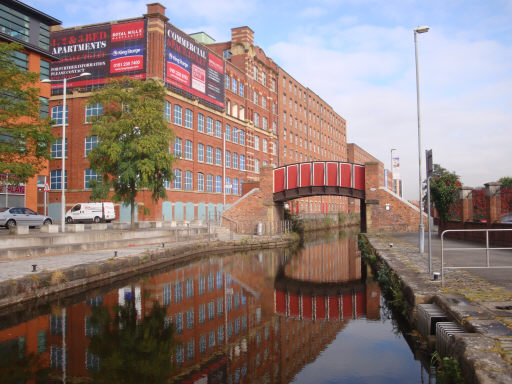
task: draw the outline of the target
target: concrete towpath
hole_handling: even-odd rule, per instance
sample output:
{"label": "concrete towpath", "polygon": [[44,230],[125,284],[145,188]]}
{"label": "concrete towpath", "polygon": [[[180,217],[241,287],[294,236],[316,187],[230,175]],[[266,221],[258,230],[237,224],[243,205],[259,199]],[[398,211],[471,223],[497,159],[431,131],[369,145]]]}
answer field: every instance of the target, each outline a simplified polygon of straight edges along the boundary
{"label": "concrete towpath", "polygon": [[[449,353],[459,361],[465,373],[466,381],[472,383],[512,383],[512,269],[452,269],[445,272],[444,284],[437,280],[428,271],[429,263],[427,249],[427,242],[425,242],[425,254],[418,253],[418,233],[388,233],[380,234],[366,235],[371,245],[380,257],[401,279],[406,300],[415,307],[424,303],[435,303],[447,314],[449,319],[457,323],[464,329],[464,333],[452,335]],[[459,267],[482,266],[486,264],[486,250],[476,250],[483,245],[457,240],[444,240],[444,248],[470,248],[466,250],[450,250],[445,252],[445,266]],[[512,266],[512,250],[491,250],[490,255],[490,265]],[[432,236],[432,272],[440,272],[441,264],[441,241],[437,234]],[[413,319],[417,327],[418,319]]]}
{"label": "concrete towpath", "polygon": [[[174,241],[165,240],[163,244],[160,236],[154,238],[148,237],[144,244],[131,245],[129,242],[124,245],[105,247],[98,249],[69,251],[65,253],[25,257],[16,259],[12,259],[0,258],[0,282],[30,276],[35,272],[60,270],[84,264],[98,262],[150,253],[161,250],[165,246],[165,250],[202,243],[208,243],[208,238],[198,236],[197,238],[187,238]],[[240,235],[226,233],[222,231],[210,236],[212,241],[226,241],[239,239]],[[40,234],[35,230],[33,236],[44,236],[48,234]],[[2,233],[1,239],[6,239],[7,233]],[[64,236],[67,234],[59,234]]]}

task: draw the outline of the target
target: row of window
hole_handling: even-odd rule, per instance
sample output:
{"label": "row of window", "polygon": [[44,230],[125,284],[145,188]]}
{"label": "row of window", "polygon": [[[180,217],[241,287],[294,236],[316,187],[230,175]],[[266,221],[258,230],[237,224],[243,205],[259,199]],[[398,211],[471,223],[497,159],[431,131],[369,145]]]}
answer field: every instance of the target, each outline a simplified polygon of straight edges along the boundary
{"label": "row of window", "polygon": [[[209,349],[213,348],[217,345],[221,345],[225,343],[225,338],[229,339],[233,337],[233,332],[236,336],[242,331],[247,330],[247,319],[246,314],[237,318],[233,322],[229,322],[226,326],[226,333],[225,335],[224,325],[219,325],[217,329],[203,334],[199,337],[199,353],[202,354],[206,352],[207,348]],[[177,364],[183,364],[185,360],[185,347],[186,349],[186,359],[190,361],[194,359],[195,355],[195,340],[193,339],[186,342],[186,344],[180,344],[176,347],[175,354],[175,360]],[[183,326],[183,314],[181,313],[174,316],[174,326],[177,333],[179,328]],[[170,324],[172,318],[168,318],[167,323]],[[245,366],[245,372],[241,372],[244,377],[247,370]]]}
{"label": "row of window", "polygon": [[[196,191],[222,193],[222,176],[207,174],[205,186],[205,175],[202,173],[197,173]],[[173,189],[178,189],[193,190],[193,174],[190,170],[184,172],[180,169],[174,169]],[[241,195],[241,185],[243,181],[236,178],[225,177],[225,193],[236,195]],[[50,172],[50,190],[62,190],[62,169],[57,169]],[[90,189],[90,180],[101,180],[101,176],[91,169],[84,169],[84,189]],[[67,182],[67,169],[64,173],[64,189],[68,189]],[[164,188],[170,189],[170,183],[164,180]]]}
{"label": "row of window", "polygon": [[[197,161],[222,166],[222,148],[214,148],[208,144],[206,147],[206,160],[205,157],[205,146],[201,143],[197,143]],[[176,157],[183,157],[188,160],[193,160],[193,143],[189,140],[185,140],[183,153],[183,142],[181,138],[175,138],[173,152]],[[231,151],[226,151],[225,157],[225,163],[227,167],[238,169],[245,171],[245,155],[229,152]]]}
{"label": "row of window", "polygon": [[[206,186],[205,183],[205,175],[202,173],[197,173],[196,190],[202,192],[209,192],[222,193],[222,176],[209,174],[206,175]],[[174,169],[173,188],[175,189],[194,190],[193,181],[193,173],[189,171],[182,172],[182,169]],[[244,181],[234,178],[226,177],[224,186],[226,194],[241,195],[241,185]],[[164,182],[164,186],[168,189],[170,186],[170,182]]]}

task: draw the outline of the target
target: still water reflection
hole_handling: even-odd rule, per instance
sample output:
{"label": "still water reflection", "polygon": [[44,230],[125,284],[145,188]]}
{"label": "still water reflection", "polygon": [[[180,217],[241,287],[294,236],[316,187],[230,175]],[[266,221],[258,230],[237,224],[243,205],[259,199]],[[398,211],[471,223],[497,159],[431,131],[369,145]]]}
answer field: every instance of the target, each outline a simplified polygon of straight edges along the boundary
{"label": "still water reflection", "polygon": [[284,249],[242,253],[218,257],[205,258],[156,272],[117,286],[106,287],[86,293],[85,301],[51,303],[23,315],[26,321],[13,325],[13,315],[0,318],[0,376],[3,382],[37,382],[52,382],[147,383],[171,382],[190,383],[322,383],[419,383],[424,373],[403,338],[382,307],[379,287],[362,264],[355,234],[335,233],[307,243],[304,248],[294,253]]}

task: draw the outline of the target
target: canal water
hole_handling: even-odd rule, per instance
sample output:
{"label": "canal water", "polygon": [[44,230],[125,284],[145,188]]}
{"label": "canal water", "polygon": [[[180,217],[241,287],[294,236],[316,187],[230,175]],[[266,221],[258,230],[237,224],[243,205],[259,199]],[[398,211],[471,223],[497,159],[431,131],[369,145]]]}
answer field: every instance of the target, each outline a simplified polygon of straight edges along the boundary
{"label": "canal water", "polygon": [[276,249],[205,257],[169,267],[132,279],[77,295],[22,308],[0,316],[0,382],[65,383],[99,382],[106,383],[225,383],[428,383],[428,369],[416,357],[382,299],[378,284],[362,261],[358,251],[356,233],[336,232],[308,240],[300,250]]}

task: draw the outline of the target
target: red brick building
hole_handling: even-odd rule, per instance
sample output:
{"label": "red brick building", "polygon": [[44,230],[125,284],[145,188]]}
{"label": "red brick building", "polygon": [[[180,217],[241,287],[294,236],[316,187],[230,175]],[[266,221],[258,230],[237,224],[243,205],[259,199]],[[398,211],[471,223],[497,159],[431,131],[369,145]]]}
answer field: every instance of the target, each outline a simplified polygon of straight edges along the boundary
{"label": "red brick building", "polygon": [[[67,209],[75,203],[90,200],[89,180],[98,177],[89,167],[87,152],[96,145],[98,138],[91,136],[87,117],[101,113],[101,106],[85,108],[91,89],[104,83],[107,78],[125,75],[140,79],[155,78],[163,80],[168,88],[164,114],[176,136],[171,150],[180,158],[175,164],[175,181],[168,185],[167,200],[154,205],[148,192],[139,193],[136,204],[150,208],[150,214],[143,217],[139,210],[139,220],[192,221],[218,216],[241,196],[243,183],[259,179],[260,167],[267,165],[280,165],[309,160],[347,160],[346,122],[321,98],[282,69],[254,43],[254,32],[248,27],[233,28],[230,41],[218,43],[202,32],[188,36],[169,23],[162,4],[148,4],[148,12],[141,17],[97,25],[52,31],[52,48],[61,59],[52,69],[52,81],[87,71],[93,75],[68,84],[68,143],[66,181]],[[290,206],[292,212],[330,212],[347,211],[347,198],[325,196],[294,201]],[[52,150],[51,176],[50,213],[60,220],[60,183],[62,150],[57,142]],[[58,83],[53,83],[51,105],[52,117],[62,124],[62,92]],[[118,207],[120,221],[128,221],[129,207]],[[58,123],[54,134],[61,135]]]}

